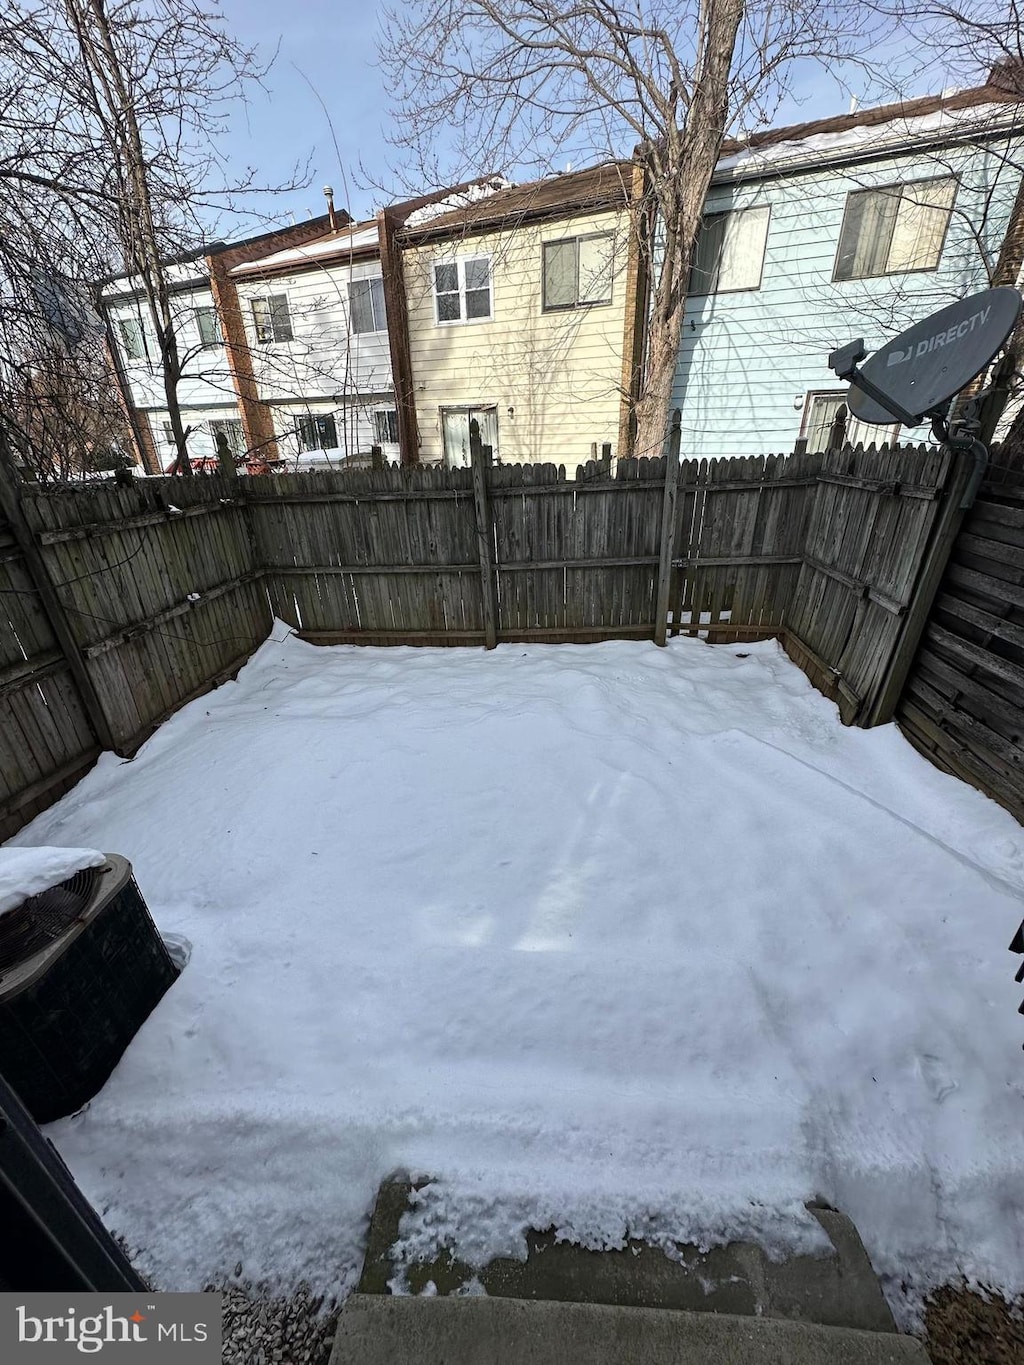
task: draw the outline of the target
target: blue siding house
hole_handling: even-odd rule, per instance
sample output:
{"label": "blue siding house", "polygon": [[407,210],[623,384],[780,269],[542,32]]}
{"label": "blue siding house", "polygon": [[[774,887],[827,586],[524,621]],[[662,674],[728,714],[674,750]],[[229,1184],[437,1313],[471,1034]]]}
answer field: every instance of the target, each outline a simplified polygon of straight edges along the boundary
{"label": "blue siding house", "polygon": [[[786,453],[803,441],[809,449],[822,449],[846,389],[827,368],[828,351],[862,334],[869,351],[927,313],[991,283],[1016,283],[1024,239],[1021,189],[1024,149],[1024,91],[997,68],[983,87],[764,133],[725,146],[712,182],[692,271],[673,401],[681,409],[683,457]],[[850,424],[853,440],[892,440],[898,429]]]}

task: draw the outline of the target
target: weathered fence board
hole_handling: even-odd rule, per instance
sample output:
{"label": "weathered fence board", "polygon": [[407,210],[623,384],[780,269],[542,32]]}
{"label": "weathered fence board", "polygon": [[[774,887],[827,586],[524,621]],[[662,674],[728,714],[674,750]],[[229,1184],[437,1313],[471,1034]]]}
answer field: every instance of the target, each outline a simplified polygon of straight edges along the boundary
{"label": "weathered fence board", "polygon": [[130,754],[162,720],[226,672],[237,668],[265,637],[271,619],[251,543],[246,510],[236,479],[212,478],[138,480],[126,488],[112,483],[25,486],[21,497],[26,518],[37,542],[46,576],[61,605],[101,705],[114,748]]}
{"label": "weathered fence board", "polygon": [[918,578],[941,511],[946,505],[941,496],[950,468],[951,456],[941,447],[846,449],[825,452],[810,513],[802,566],[785,621],[794,641],[790,651],[820,689],[835,699],[845,722],[866,721],[886,682],[904,632],[906,615],[919,585]]}
{"label": "weathered fence board", "polygon": [[908,738],[938,766],[983,790],[1024,821],[1024,487],[992,481],[985,484],[956,541],[918,653],[896,713],[899,725]]}
{"label": "weathered fence board", "polygon": [[[522,640],[664,639],[668,632],[732,642],[778,635],[815,683],[837,700],[844,720],[869,723],[881,689],[891,688],[941,518],[948,515],[949,456],[931,448],[671,462],[676,488],[667,492],[665,457],[590,463],[568,473],[561,465],[479,466],[475,471],[431,466],[262,476],[23,488],[20,496],[37,563],[71,635],[59,638],[11,527],[0,527],[0,702],[0,834],[9,833],[82,772],[98,751],[97,730],[107,726],[119,751],[129,754],[164,717],[236,670],[265,636],[274,613],[314,642],[481,645]],[[1011,491],[985,497],[961,537],[931,623],[904,718],[935,751],[958,699],[950,677],[967,678],[971,707],[959,750],[941,756],[949,770],[975,773],[983,761],[1003,794],[1017,769],[1010,713],[1024,681],[1024,497]],[[82,679],[102,703],[99,728],[83,702]]]}
{"label": "weathered fence board", "polygon": [[[11,546],[0,566],[0,840],[6,839],[68,790],[89,768],[101,751],[63,653],[21,554]],[[0,537],[6,540],[10,533],[9,525],[0,519]]]}

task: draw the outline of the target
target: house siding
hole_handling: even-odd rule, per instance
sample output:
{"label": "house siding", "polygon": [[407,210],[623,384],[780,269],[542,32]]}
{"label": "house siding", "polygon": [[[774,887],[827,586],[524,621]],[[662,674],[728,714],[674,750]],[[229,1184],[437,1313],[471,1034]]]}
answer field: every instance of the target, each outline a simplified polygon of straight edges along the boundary
{"label": "house siding", "polygon": [[[185,409],[236,405],[234,387],[222,344],[202,348],[195,313],[196,308],[214,308],[214,301],[210,287],[204,286],[172,294],[172,307],[183,375],[178,387],[179,403]],[[158,350],[151,320],[144,301],[118,300],[107,305],[115,343],[118,347],[134,407],[144,410],[163,409],[166,401]],[[125,352],[119,324],[123,321],[141,320],[151,359],[139,361],[130,359]]]}
{"label": "house siding", "polygon": [[[334,264],[262,280],[235,277],[242,322],[251,356],[254,378],[262,401],[270,403],[299,398],[343,400],[350,396],[391,393],[391,367],[387,331],[353,334],[349,327],[348,282],[382,277],[379,259],[348,264]],[[257,340],[252,310],[253,299],[280,294],[287,295],[293,340],[260,344]]]}
{"label": "house siding", "polygon": [[[629,219],[625,211],[576,214],[556,221],[519,223],[508,229],[406,246],[404,252],[410,351],[421,461],[436,462],[443,458],[442,409],[448,407],[494,407],[498,412],[498,457],[504,461],[552,461],[574,465],[591,458],[591,443],[616,445],[619,429]],[[607,231],[612,249],[612,302],[557,312],[544,312],[542,294],[542,243]],[[492,319],[445,325],[436,322],[433,274],[434,261],[456,257],[491,257]]]}
{"label": "house siding", "polygon": [[[827,365],[829,351],[860,335],[871,352],[905,326],[971,292],[989,286],[988,268],[995,265],[1021,178],[1019,169],[1006,162],[1007,143],[1002,141],[988,148],[968,145],[929,152],[893,153],[867,164],[776,175],[762,180],[713,185],[707,200],[706,214],[768,204],[771,216],[760,289],[689,298],[686,308],[672,402],[681,409],[683,453],[696,457],[790,452],[800,435],[807,393],[845,391]],[[847,198],[851,191],[950,175],[960,181],[938,269],[836,283],[832,277]]]}

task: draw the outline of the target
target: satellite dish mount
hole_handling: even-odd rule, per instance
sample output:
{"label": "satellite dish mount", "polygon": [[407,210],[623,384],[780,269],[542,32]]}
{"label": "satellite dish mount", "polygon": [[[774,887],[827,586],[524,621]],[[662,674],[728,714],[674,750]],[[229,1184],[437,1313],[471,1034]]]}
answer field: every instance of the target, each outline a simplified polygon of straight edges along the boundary
{"label": "satellite dish mount", "polygon": [[936,440],[951,449],[972,455],[975,464],[961,503],[962,510],[972,506],[989,460],[988,447],[979,439],[982,407],[990,392],[975,395],[951,421],[948,412],[952,398],[987,368],[1012,333],[1021,312],[1022,296],[1015,288],[1001,287],[980,292],[933,314],[900,334],[868,358],[862,338],[831,352],[828,366],[850,385],[846,403],[853,417],[876,426],[896,421],[911,428],[929,418]]}

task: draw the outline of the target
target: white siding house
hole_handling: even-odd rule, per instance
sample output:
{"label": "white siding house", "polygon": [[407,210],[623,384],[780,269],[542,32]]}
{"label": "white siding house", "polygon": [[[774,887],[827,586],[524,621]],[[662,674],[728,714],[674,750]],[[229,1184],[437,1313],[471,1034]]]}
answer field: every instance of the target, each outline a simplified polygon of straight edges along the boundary
{"label": "white siding house", "polygon": [[357,224],[298,248],[291,248],[235,266],[231,271],[255,385],[262,403],[271,408],[279,455],[287,462],[308,464],[367,454],[378,445],[387,460],[398,459],[397,427],[377,223]]}
{"label": "white siding house", "polygon": [[[191,457],[215,456],[215,432],[224,430],[233,449],[242,451],[241,424],[232,377],[226,360],[224,342],[203,255],[169,267],[176,332],[183,375],[177,390],[183,421],[190,431],[188,442]],[[102,298],[109,322],[111,342],[116,348],[132,407],[147,421],[158,466],[165,469],[175,458],[157,342],[143,294],[126,279],[114,281],[104,288]]]}
{"label": "white siding house", "polygon": [[[726,148],[713,179],[689,289],[673,401],[681,409],[683,454],[694,457],[792,452],[799,439],[821,449],[846,389],[827,367],[829,350],[862,335],[870,352],[906,326],[962,296],[990,285],[1021,181],[1024,123],[1017,101],[994,88],[783,130]],[[898,428],[863,428],[854,423],[847,434],[866,441],[891,438]]]}

